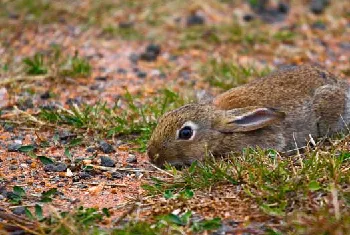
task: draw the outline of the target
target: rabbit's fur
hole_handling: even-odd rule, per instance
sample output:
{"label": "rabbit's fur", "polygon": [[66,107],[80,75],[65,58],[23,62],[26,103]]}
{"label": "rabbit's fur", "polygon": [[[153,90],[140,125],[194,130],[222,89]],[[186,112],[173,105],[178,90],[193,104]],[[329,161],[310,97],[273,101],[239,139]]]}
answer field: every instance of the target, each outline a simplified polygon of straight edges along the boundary
{"label": "rabbit's fur", "polygon": [[350,121],[350,104],[349,85],[346,81],[340,80],[330,73],[318,67],[308,66],[291,67],[279,70],[267,76],[253,81],[245,85],[234,88],[218,96],[209,102],[189,104],[167,113],[162,116],[150,139],[148,147],[148,154],[152,162],[160,166],[167,162],[173,165],[187,165],[196,160],[201,160],[207,152],[219,155],[249,147],[273,148],[279,151],[286,151],[298,147],[305,146],[310,136],[314,138],[326,136],[345,129]]}

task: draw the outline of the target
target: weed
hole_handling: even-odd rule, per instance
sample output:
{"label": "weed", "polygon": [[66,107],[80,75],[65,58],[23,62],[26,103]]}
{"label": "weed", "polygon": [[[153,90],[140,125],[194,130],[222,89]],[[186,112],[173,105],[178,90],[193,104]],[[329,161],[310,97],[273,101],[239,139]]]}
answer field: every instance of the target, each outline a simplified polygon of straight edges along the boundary
{"label": "weed", "polygon": [[244,66],[235,64],[231,62],[221,61],[216,60],[212,58],[209,63],[203,66],[202,73],[205,78],[210,84],[211,86],[218,87],[224,90],[227,90],[233,87],[246,83],[252,78],[260,77],[265,75],[269,73],[270,69],[267,67],[261,70],[256,69],[254,66]]}
{"label": "weed", "polygon": [[46,74],[48,71],[46,64],[45,66],[44,56],[43,54],[37,53],[32,57],[33,58],[28,57],[24,59],[23,58],[23,62],[26,66],[26,70],[27,74],[32,75],[39,75]]}

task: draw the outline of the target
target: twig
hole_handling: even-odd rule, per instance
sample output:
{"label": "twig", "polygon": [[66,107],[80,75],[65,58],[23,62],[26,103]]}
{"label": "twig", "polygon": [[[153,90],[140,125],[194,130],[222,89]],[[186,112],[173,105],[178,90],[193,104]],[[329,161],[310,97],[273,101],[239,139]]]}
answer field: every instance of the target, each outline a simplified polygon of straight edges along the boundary
{"label": "twig", "polygon": [[153,164],[151,163],[149,163],[150,165],[159,171],[172,177],[174,177],[174,175],[166,171],[161,169],[162,168],[159,168]]}
{"label": "twig", "polygon": [[52,77],[51,73],[46,75],[36,76],[22,76],[12,77],[4,78],[0,79],[0,85],[6,85],[10,83],[21,81],[34,81],[43,80]]}
{"label": "twig", "polygon": [[15,106],[14,105],[14,110],[19,113],[22,114],[27,117],[32,121],[39,124],[40,125],[45,125],[45,123],[39,120],[35,117],[27,112],[23,111],[17,108],[19,107]]}

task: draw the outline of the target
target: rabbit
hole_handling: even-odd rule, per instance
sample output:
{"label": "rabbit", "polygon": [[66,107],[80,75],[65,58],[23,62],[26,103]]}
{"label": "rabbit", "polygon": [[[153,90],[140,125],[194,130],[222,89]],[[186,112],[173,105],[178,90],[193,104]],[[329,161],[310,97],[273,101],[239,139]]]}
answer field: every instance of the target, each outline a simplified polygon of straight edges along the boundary
{"label": "rabbit", "polygon": [[161,167],[166,163],[179,167],[190,165],[193,161],[203,159],[208,152],[215,156],[221,155],[251,147],[259,147],[265,149],[273,149],[282,152],[306,145],[311,138],[317,138],[327,136],[347,129],[347,124],[350,120],[350,93],[349,84],[344,80],[337,79],[334,75],[317,66],[304,65],[300,66],[292,66],[278,70],[266,76],[241,86],[233,88],[208,101],[188,104],[177,109],[166,113],[159,119],[157,124],[148,143],[147,152],[152,163]]}

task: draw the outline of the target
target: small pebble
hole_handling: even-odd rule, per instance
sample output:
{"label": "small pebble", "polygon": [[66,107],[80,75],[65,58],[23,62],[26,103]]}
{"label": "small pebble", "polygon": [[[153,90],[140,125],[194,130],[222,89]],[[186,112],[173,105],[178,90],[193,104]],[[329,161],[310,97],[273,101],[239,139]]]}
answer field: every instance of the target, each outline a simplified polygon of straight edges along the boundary
{"label": "small pebble", "polygon": [[96,151],[95,147],[91,146],[86,148],[86,152],[91,153],[95,152]]}
{"label": "small pebble", "polygon": [[315,14],[322,14],[324,12],[325,8],[328,4],[326,0],[311,0],[310,7],[311,12]]}
{"label": "small pebble", "polygon": [[17,215],[24,215],[25,213],[25,207],[21,206],[20,207],[16,207],[13,209],[12,210],[13,213]]}
{"label": "small pebble", "polygon": [[80,172],[79,174],[79,178],[82,179],[88,179],[92,177],[89,173],[85,172]]}
{"label": "small pebble", "polygon": [[133,63],[137,63],[139,59],[139,55],[133,53],[133,55],[132,53],[129,57],[129,60]]}
{"label": "small pebble", "polygon": [[73,133],[71,133],[71,132],[67,130],[64,130],[58,133],[59,137],[59,138],[62,142],[62,140],[67,140],[73,138],[75,138],[77,135]]}
{"label": "small pebble", "polygon": [[312,30],[313,29],[327,30],[326,29],[326,25],[322,22],[319,21],[314,23],[311,25]]}
{"label": "small pebble", "polygon": [[136,163],[137,161],[137,159],[135,155],[129,154],[129,155],[126,160],[127,163]]}
{"label": "small pebble", "polygon": [[243,20],[246,22],[249,22],[253,20],[254,18],[254,16],[250,14],[246,14],[243,16]]}
{"label": "small pebble", "polygon": [[14,165],[12,165],[8,168],[11,170],[17,170],[18,168],[18,166]]}
{"label": "small pebble", "polygon": [[116,172],[112,172],[112,174],[111,174],[113,179],[121,179],[125,176],[123,174],[117,171]]}
{"label": "small pebble", "polygon": [[140,57],[140,61],[141,60],[149,62],[154,61],[157,59],[157,55],[153,52],[149,52],[147,51],[143,53],[141,53]]}
{"label": "small pebble", "polygon": [[280,13],[287,14],[289,11],[289,5],[287,3],[281,2],[279,3],[277,8]]}
{"label": "small pebble", "polygon": [[99,76],[95,77],[95,80],[98,81],[107,81],[107,78],[109,77],[105,76]]}
{"label": "small pebble", "polygon": [[67,166],[66,164],[61,162],[59,162],[52,164],[48,164],[44,166],[44,170],[48,172],[65,172],[67,170]]}
{"label": "small pebble", "polygon": [[197,14],[193,14],[189,16],[188,17],[186,21],[187,26],[199,25],[203,25],[205,23],[205,19],[201,16]]}
{"label": "small pebble", "polygon": [[51,96],[49,91],[46,91],[46,92],[40,95],[40,98],[44,100],[49,99]]}
{"label": "small pebble", "polygon": [[7,149],[9,152],[15,152],[19,150],[19,149],[22,145],[22,144],[14,142],[15,143],[12,143],[8,144]]}
{"label": "small pebble", "polygon": [[133,24],[135,23],[127,21],[123,21],[118,23],[119,27],[120,28],[124,29],[131,28],[135,25]]}
{"label": "small pebble", "polygon": [[127,70],[123,68],[118,68],[117,71],[117,73],[122,74],[127,74]]}
{"label": "small pebble", "polygon": [[115,165],[115,161],[110,158],[111,157],[105,156],[101,156],[101,166],[110,167],[114,167]]}
{"label": "small pebble", "polygon": [[160,45],[156,44],[149,44],[146,48],[146,52],[152,52],[157,56],[160,54],[161,50],[161,49]]}
{"label": "small pebble", "polygon": [[140,78],[146,78],[147,77],[147,73],[142,71],[140,71],[137,73],[137,77]]}
{"label": "small pebble", "polygon": [[111,153],[115,151],[112,145],[111,145],[104,141],[100,141],[99,146],[102,151],[102,152],[107,154]]}

